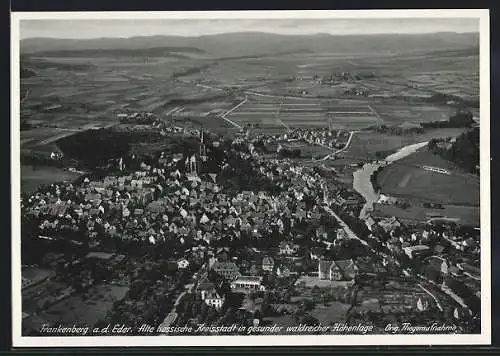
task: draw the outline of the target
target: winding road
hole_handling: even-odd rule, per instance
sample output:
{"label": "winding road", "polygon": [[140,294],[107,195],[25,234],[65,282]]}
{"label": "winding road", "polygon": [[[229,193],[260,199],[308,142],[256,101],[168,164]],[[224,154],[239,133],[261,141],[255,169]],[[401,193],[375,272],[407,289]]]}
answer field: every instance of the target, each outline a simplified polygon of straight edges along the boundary
{"label": "winding road", "polygon": [[[354,135],[357,131],[351,131],[348,140],[343,148],[340,149],[324,157],[322,160],[326,160],[330,158],[333,154],[334,157],[335,155],[344,151],[348,149]],[[325,147],[327,147],[326,145]]]}

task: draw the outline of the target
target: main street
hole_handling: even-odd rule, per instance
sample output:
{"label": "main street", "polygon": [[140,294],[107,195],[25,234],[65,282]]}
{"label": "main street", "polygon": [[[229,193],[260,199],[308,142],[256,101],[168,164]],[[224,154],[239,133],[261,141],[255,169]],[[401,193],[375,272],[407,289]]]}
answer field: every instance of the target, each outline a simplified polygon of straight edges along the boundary
{"label": "main street", "polygon": [[[330,207],[326,206],[325,205],[324,209],[339,222],[343,229],[351,239],[355,239],[361,242],[364,246],[369,246],[367,242],[364,240],[358,237],[350,228]],[[372,251],[374,250],[370,248]]]}

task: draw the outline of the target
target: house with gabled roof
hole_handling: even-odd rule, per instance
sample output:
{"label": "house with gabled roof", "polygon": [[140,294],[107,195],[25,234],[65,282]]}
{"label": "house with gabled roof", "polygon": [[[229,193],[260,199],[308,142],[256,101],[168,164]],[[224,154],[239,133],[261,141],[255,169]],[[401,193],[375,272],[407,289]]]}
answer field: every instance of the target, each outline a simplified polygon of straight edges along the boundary
{"label": "house with gabled roof", "polygon": [[266,271],[272,272],[274,268],[275,263],[273,258],[269,256],[265,256],[262,260],[262,268],[265,272]]}
{"label": "house with gabled roof", "polygon": [[278,252],[282,255],[290,255],[294,254],[297,250],[297,246],[293,244],[282,241],[279,245],[280,252]]}
{"label": "house with gabled roof", "polygon": [[186,269],[190,264],[188,260],[186,259],[181,259],[177,261],[177,265],[178,269]]}
{"label": "house with gabled roof", "polygon": [[334,261],[320,260],[318,264],[318,275],[319,279],[324,280],[333,280],[338,281],[347,280],[351,280],[355,278],[359,272],[359,269],[355,262],[351,259],[349,260],[340,260]]}
{"label": "house with gabled roof", "polygon": [[276,274],[278,278],[284,278],[289,277],[291,273],[290,268],[284,265],[279,265],[276,271]]}
{"label": "house with gabled roof", "polygon": [[370,215],[369,214],[365,220],[365,224],[370,231],[377,225],[377,222],[373,219],[374,218]]}
{"label": "house with gabled roof", "polygon": [[226,280],[231,281],[239,277],[240,276],[240,272],[238,267],[235,263],[231,262],[221,262],[217,261],[212,265],[211,269],[223,276]]}
{"label": "house with gabled roof", "polygon": [[201,299],[209,306],[211,306],[217,309],[220,309],[224,303],[225,299],[225,298],[222,294],[218,293],[216,289],[214,288],[210,288],[212,289],[205,289],[201,290]]}
{"label": "house with gabled roof", "polygon": [[393,230],[398,227],[402,227],[403,226],[401,222],[395,217],[391,217],[391,218],[382,219],[382,220],[378,222],[378,226],[379,225],[387,232]]}

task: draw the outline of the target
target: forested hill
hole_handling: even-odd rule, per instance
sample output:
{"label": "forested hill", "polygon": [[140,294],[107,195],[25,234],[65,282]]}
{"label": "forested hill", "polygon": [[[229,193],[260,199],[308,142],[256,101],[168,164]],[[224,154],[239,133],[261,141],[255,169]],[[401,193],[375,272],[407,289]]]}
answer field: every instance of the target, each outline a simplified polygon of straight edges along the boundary
{"label": "forested hill", "polygon": [[181,59],[190,57],[186,54],[202,54],[204,51],[191,47],[152,47],[154,48],[136,49],[124,49],[120,48],[114,49],[102,49],[100,48],[91,50],[85,49],[67,49],[51,50],[36,52],[36,56],[43,57],[108,57],[131,56],[154,57],[173,57]]}
{"label": "forested hill", "polygon": [[442,156],[444,158],[455,163],[467,172],[472,173],[479,173],[480,145],[480,131],[478,126],[462,134],[455,139],[457,140],[446,146],[445,141],[434,139],[430,141],[428,146],[431,151]]}

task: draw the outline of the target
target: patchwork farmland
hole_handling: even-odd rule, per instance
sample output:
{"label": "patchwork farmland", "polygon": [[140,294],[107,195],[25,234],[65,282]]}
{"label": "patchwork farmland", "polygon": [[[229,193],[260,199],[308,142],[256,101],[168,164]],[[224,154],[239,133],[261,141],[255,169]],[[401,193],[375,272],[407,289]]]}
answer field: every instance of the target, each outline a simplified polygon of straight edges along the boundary
{"label": "patchwork farmland", "polygon": [[285,129],[301,127],[313,127],[318,128],[325,127],[329,127],[331,121],[331,127],[337,129],[358,129],[381,123],[382,121],[374,109],[367,105],[347,101],[339,102],[314,99],[281,98],[277,97],[265,96],[257,98],[249,98],[233,111],[227,115],[228,119],[241,126],[251,125],[262,127],[273,127],[280,126]]}

